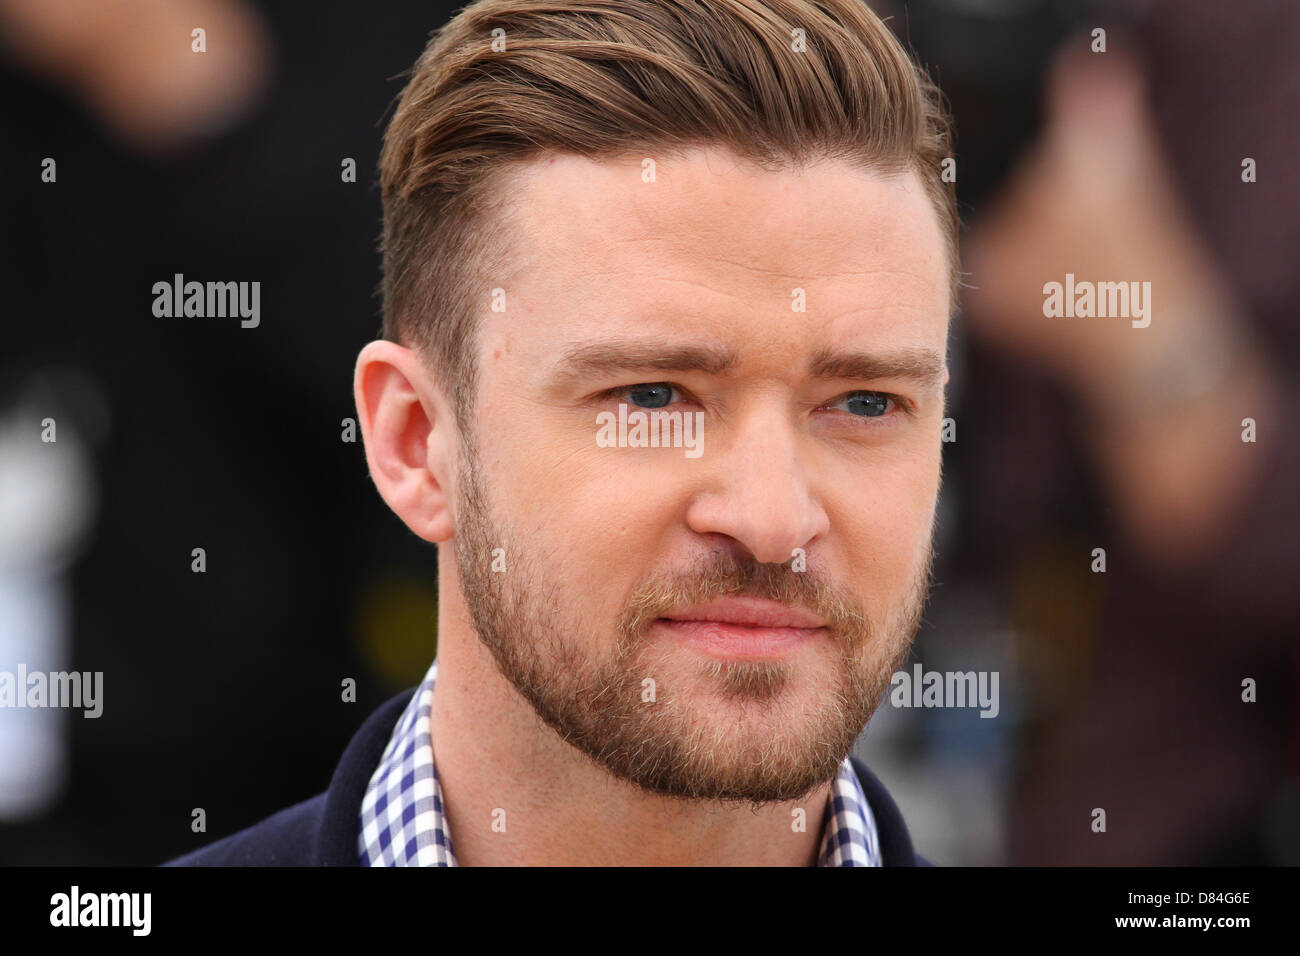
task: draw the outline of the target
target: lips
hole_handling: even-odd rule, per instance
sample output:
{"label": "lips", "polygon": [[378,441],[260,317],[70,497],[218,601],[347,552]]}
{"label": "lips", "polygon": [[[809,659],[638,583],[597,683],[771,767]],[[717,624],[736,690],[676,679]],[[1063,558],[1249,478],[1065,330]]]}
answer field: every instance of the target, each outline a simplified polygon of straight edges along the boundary
{"label": "lips", "polygon": [[826,626],[825,620],[807,611],[764,599],[752,598],[727,598],[675,610],[663,616],[669,621],[725,624],[747,628],[818,629]]}
{"label": "lips", "polygon": [[726,660],[741,658],[774,659],[794,654],[800,646],[824,633],[825,620],[812,613],[768,600],[752,598],[728,598],[674,610],[657,622],[664,631],[709,656]]}

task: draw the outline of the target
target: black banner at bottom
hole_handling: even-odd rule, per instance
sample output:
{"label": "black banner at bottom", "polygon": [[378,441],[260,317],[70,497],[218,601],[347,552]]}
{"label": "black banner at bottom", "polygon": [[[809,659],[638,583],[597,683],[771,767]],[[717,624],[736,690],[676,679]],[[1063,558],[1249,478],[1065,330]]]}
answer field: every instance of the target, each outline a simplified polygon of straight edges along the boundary
{"label": "black banner at bottom", "polygon": [[1292,869],[990,869],[952,868],[880,870],[855,875],[824,870],[686,869],[504,869],[433,873],[294,868],[262,869],[11,868],[0,871],[0,930],[7,943],[45,945],[64,937],[79,943],[270,943],[346,945],[391,942],[396,934],[417,944],[478,938],[498,944],[517,932],[522,943],[572,943],[587,939],[604,946],[696,942],[714,935],[733,943],[786,930],[832,940],[841,932],[866,942],[930,943],[1105,939],[1185,943],[1198,938],[1228,945],[1260,930],[1288,934],[1297,881]]}

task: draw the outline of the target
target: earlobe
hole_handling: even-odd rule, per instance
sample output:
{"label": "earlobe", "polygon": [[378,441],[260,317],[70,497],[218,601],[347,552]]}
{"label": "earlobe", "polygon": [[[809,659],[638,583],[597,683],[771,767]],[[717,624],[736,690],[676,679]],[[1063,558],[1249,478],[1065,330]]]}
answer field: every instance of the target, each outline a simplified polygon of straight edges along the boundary
{"label": "earlobe", "polygon": [[354,393],[370,474],[381,497],[417,536],[434,544],[452,538],[453,524],[447,495],[451,464],[449,457],[455,425],[422,360],[411,350],[387,340],[368,343],[359,354],[354,377]]}

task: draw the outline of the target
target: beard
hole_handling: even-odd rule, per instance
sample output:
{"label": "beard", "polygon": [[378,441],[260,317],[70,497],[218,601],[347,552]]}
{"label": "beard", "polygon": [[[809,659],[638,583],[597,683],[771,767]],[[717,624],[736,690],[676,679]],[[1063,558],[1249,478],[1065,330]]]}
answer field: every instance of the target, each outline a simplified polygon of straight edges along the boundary
{"label": "beard", "polygon": [[[734,549],[708,551],[682,571],[656,575],[639,583],[628,596],[614,626],[582,620],[561,557],[530,548],[493,514],[472,446],[467,439],[459,470],[455,544],[461,590],[477,635],[491,653],[500,672],[557,735],[615,777],[659,796],[757,805],[801,799],[831,781],[884,696],[916,633],[929,587],[933,555],[932,538],[907,590],[875,626],[853,596],[810,571],[795,572],[787,565],[760,563]],[[812,640],[829,642],[831,653],[816,670],[810,662],[719,660],[698,655],[648,633],[657,620],[678,608],[728,596],[754,596],[801,608],[821,616],[828,628]],[[495,548],[503,548],[509,570],[494,573],[490,568]]]}

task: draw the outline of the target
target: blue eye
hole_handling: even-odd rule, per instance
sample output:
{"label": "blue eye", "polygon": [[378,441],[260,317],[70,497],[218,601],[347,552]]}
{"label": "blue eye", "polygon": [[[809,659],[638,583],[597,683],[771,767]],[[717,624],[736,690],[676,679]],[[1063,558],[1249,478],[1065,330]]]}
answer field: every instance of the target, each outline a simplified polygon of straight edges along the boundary
{"label": "blue eye", "polygon": [[855,392],[841,400],[849,413],[861,417],[879,417],[885,415],[889,409],[890,397],[884,393],[874,392]]}
{"label": "blue eye", "polygon": [[652,383],[633,386],[621,390],[628,398],[631,403],[639,407],[652,409],[664,407],[672,403],[675,389],[671,385],[664,383]]}

